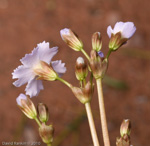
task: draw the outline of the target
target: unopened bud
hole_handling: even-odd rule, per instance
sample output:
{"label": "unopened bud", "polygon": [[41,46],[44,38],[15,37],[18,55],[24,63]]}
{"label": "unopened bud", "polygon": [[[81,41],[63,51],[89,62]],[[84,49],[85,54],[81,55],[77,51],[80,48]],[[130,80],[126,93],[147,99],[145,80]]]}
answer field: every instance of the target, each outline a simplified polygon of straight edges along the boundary
{"label": "unopened bud", "polygon": [[39,132],[40,136],[44,143],[49,144],[51,144],[53,141],[54,129],[52,125],[47,126],[49,125],[45,125],[45,123],[42,123],[41,127],[39,128]]}
{"label": "unopened bud", "polygon": [[126,43],[128,39],[126,38],[122,38],[121,33],[122,32],[119,32],[115,34],[111,34],[111,37],[109,43],[109,49],[113,51],[115,51],[124,44]]}
{"label": "unopened bud", "polygon": [[92,37],[92,46],[93,50],[97,51],[98,52],[101,50],[102,46],[102,38],[100,32],[95,32]]}
{"label": "unopened bud", "polygon": [[21,110],[28,118],[33,119],[37,116],[37,113],[35,107],[33,103],[30,99],[30,98],[23,94],[21,94],[17,97],[16,101],[18,106]]}
{"label": "unopened bud", "polygon": [[58,75],[54,70],[52,66],[43,61],[40,61],[40,64],[34,68],[34,72],[37,74],[38,78],[36,79],[44,80],[53,81],[57,79]]}
{"label": "unopened bud", "polygon": [[49,117],[48,108],[45,104],[41,103],[39,103],[37,107],[37,109],[40,121],[44,123],[47,122]]}
{"label": "unopened bud", "polygon": [[68,46],[76,51],[81,51],[81,50],[83,47],[83,43],[82,42],[74,32],[71,31],[73,30],[66,28],[64,30],[63,28],[60,32],[60,34],[62,38],[67,44]]}
{"label": "unopened bud", "polygon": [[92,97],[94,88],[93,89],[94,85],[89,82],[85,85],[85,87],[84,88],[72,87],[72,91],[79,101],[84,104],[88,102],[90,102],[90,101]]}
{"label": "unopened bud", "polygon": [[104,59],[100,57],[98,53],[94,50],[91,51],[90,66],[93,73],[93,76],[96,78],[94,79],[103,78],[104,75],[107,70],[108,62],[108,60],[106,59],[102,60]]}
{"label": "unopened bud", "polygon": [[125,121],[124,119],[121,125],[120,130],[121,137],[124,137],[125,135],[130,136],[131,128],[131,123],[129,119],[126,119]]}
{"label": "unopened bud", "polygon": [[87,65],[83,58],[82,57],[78,57],[76,63],[75,70],[76,78],[81,81],[85,79],[86,78],[88,74],[88,70]]}

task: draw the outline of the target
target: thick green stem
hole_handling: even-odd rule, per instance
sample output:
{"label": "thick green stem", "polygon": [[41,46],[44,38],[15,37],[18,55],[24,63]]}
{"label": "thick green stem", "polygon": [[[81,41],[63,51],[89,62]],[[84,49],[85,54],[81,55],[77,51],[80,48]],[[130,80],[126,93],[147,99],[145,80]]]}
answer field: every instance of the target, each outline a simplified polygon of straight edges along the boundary
{"label": "thick green stem", "polygon": [[89,61],[90,61],[90,57],[88,55],[83,48],[82,50],[81,48],[81,51],[85,56],[88,60]]}
{"label": "thick green stem", "polygon": [[69,87],[70,88],[71,88],[71,84],[66,81],[63,79],[59,77],[57,77],[57,80],[61,81],[63,83]]}
{"label": "thick green stem", "polygon": [[104,143],[104,146],[110,146],[110,142],[108,132],[107,123],[105,111],[104,101],[103,97],[102,84],[101,78],[97,79],[96,78],[97,88],[98,93],[99,107],[100,111],[101,123],[102,130]]}
{"label": "thick green stem", "polygon": [[100,146],[97,135],[95,126],[92,113],[90,103],[88,102],[89,103],[85,103],[85,106],[86,110],[89,123],[91,133],[93,142],[94,144],[94,146]]}
{"label": "thick green stem", "polygon": [[34,118],[37,123],[39,126],[40,128],[41,126],[41,124],[37,117]]}
{"label": "thick green stem", "polygon": [[108,59],[112,51],[112,50],[109,49],[109,50],[106,57]]}
{"label": "thick green stem", "polygon": [[50,143],[48,144],[46,145],[48,146],[52,146],[52,144]]}

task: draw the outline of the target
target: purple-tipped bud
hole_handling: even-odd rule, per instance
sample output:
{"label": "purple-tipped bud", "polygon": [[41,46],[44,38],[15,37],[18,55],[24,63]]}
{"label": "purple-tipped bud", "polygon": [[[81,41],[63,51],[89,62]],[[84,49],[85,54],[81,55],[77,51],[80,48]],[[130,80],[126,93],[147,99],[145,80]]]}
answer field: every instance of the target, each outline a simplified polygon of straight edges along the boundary
{"label": "purple-tipped bud", "polygon": [[60,34],[62,38],[67,44],[69,47],[76,51],[81,51],[82,48],[83,50],[83,43],[82,42],[78,37],[71,29],[65,28],[61,30],[60,33]]}
{"label": "purple-tipped bud", "polygon": [[101,58],[104,58],[104,55],[102,51],[99,51],[98,54]]}
{"label": "purple-tipped bud", "polygon": [[76,62],[75,69],[76,78],[81,81],[85,79],[86,78],[88,74],[88,70],[87,65],[85,61],[82,57],[78,57]]}
{"label": "purple-tipped bud", "polygon": [[33,103],[30,99],[31,98],[29,98],[25,95],[24,94],[20,94],[17,98],[16,101],[18,106],[21,110],[28,118],[33,119],[37,116],[37,113],[35,107]]}
{"label": "purple-tipped bud", "polygon": [[45,104],[41,103],[39,103],[37,107],[37,109],[40,121],[44,123],[46,123],[48,121],[49,117],[48,108]]}
{"label": "purple-tipped bud", "polygon": [[[94,79],[103,78],[104,75],[107,70],[108,62],[108,60],[106,59],[102,60],[104,59],[100,57],[98,53],[94,50],[91,51],[90,66],[93,73],[93,76],[96,78]],[[102,55],[101,53],[100,55]]]}
{"label": "purple-tipped bud", "polygon": [[98,52],[101,50],[102,46],[102,38],[100,32],[95,32],[92,37],[92,46],[93,50],[97,51]]}

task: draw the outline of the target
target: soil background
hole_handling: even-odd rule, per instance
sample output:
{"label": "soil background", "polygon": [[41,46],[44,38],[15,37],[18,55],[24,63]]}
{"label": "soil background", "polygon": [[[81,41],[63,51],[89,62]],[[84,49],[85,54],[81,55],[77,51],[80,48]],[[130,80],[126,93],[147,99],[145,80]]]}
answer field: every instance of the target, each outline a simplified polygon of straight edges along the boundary
{"label": "soil background", "polygon": [[[52,60],[60,59],[66,63],[67,73],[62,77],[74,85],[79,86],[75,77],[74,70],[75,62],[78,56],[83,56],[80,52],[76,52],[69,48],[61,39],[59,31],[64,28],[70,28],[77,33],[82,40],[86,51],[90,54],[91,46],[91,37],[94,32],[100,31],[103,38],[103,51],[106,56],[108,49],[108,44],[109,40],[106,32],[108,25],[114,26],[117,21],[130,21],[134,22],[137,29],[136,33],[128,43],[110,56],[109,61],[109,66],[107,75],[114,79],[120,80],[126,83],[129,88],[125,89],[115,88],[104,82],[103,90],[110,138],[112,146],[114,146],[116,137],[120,135],[119,131],[122,120],[127,118],[131,120],[132,124],[131,140],[133,145],[138,146],[149,146],[150,138],[150,14],[150,0],[62,0],[0,0],[0,86],[0,145],[4,145],[4,142],[39,142],[43,145],[38,133],[38,128],[35,121],[28,119],[22,114],[16,103],[16,98],[20,93],[24,93],[25,86],[17,88],[12,85],[13,82],[11,74],[16,67],[21,64],[19,60],[32,50],[39,43],[45,41],[50,42],[51,47],[55,46],[59,46],[59,52]],[[44,81],[44,90],[40,92],[39,96],[32,98],[36,106],[40,102],[46,103],[49,108],[50,116],[49,124],[53,124],[55,128],[55,138],[75,119],[84,111],[84,106],[75,98],[70,90],[60,82],[48,82]],[[76,130],[72,132],[61,142],[60,146],[93,146],[87,119],[85,119]],[[99,139],[101,145],[103,145],[96,90],[95,87],[95,93],[93,97],[91,105],[93,110],[95,122]]]}

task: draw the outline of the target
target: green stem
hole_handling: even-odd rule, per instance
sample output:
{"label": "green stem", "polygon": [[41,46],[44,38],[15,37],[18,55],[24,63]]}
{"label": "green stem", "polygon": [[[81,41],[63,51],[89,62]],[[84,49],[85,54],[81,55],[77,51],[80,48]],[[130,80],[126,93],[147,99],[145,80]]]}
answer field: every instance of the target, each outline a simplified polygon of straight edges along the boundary
{"label": "green stem", "polygon": [[82,50],[81,48],[81,51],[85,56],[88,60],[89,61],[90,61],[90,57],[88,55],[83,48]]}
{"label": "green stem", "polygon": [[92,113],[90,103],[88,102],[84,104],[86,105],[85,106],[86,110],[89,123],[91,133],[94,146],[100,146],[98,139],[96,130],[94,122]]}
{"label": "green stem", "polygon": [[69,87],[70,88],[71,88],[71,84],[66,81],[63,79],[59,77],[57,77],[57,80],[61,81],[63,83]]}
{"label": "green stem", "polygon": [[109,49],[109,50],[106,57],[108,59],[112,51],[112,50]]}
{"label": "green stem", "polygon": [[104,146],[110,146],[110,142],[108,132],[107,123],[105,111],[105,107],[104,102],[102,88],[102,83],[101,78],[97,79],[96,78],[97,88],[98,93],[99,107],[100,111],[101,123],[102,130],[104,143]]}
{"label": "green stem", "polygon": [[39,126],[40,128],[41,126],[41,124],[37,117],[34,118],[37,123]]}
{"label": "green stem", "polygon": [[50,143],[48,144],[46,145],[48,146],[52,146],[52,144]]}

